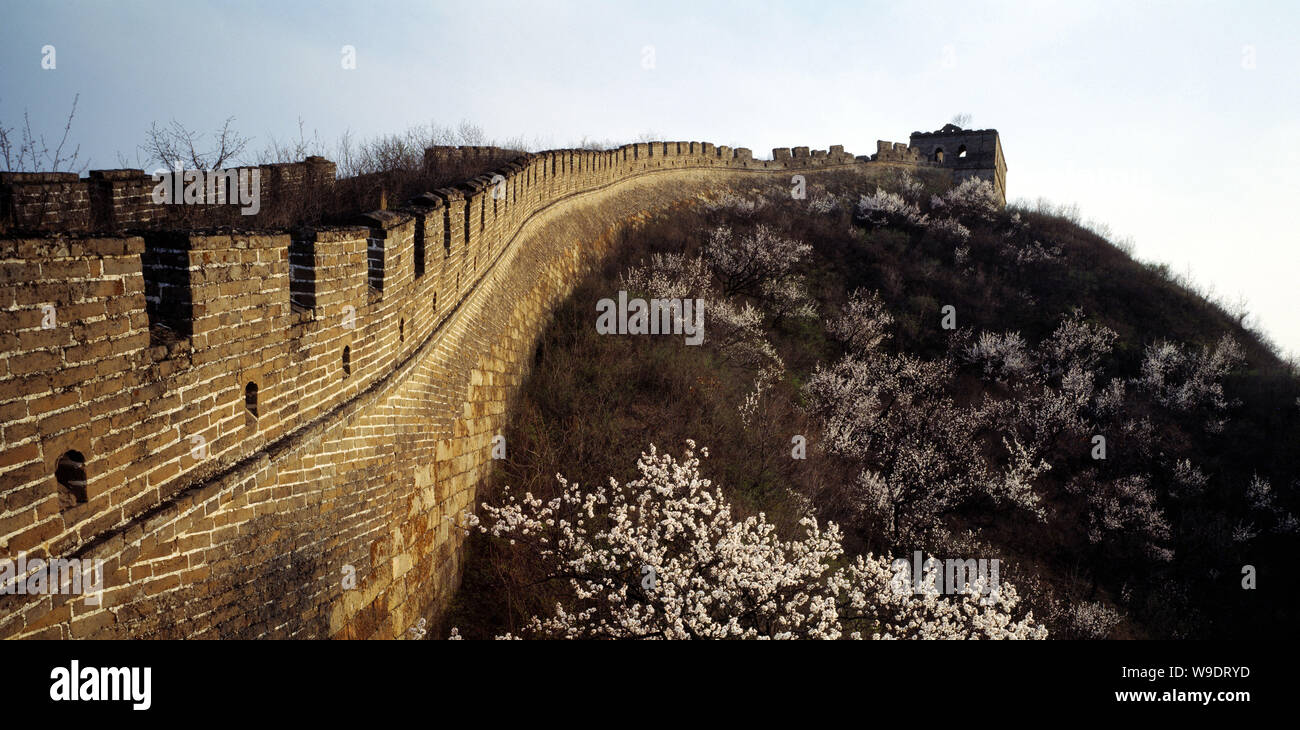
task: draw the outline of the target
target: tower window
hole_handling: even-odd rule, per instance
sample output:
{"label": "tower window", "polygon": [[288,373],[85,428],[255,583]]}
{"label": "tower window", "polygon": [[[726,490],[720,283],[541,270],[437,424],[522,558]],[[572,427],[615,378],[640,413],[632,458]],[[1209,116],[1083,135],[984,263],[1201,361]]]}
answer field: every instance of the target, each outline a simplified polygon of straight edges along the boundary
{"label": "tower window", "polygon": [[258,417],[258,388],[255,383],[249,382],[246,386],[244,392],[245,405],[248,412],[254,417]]}
{"label": "tower window", "polygon": [[944,158],[944,152],[942,146],[935,149],[933,157],[934,161],[939,162],[943,162]]}
{"label": "tower window", "polygon": [[350,346],[345,346],[342,355],[342,366],[345,377],[351,374],[350,351]]}
{"label": "tower window", "polygon": [[967,149],[965,145],[961,145],[958,150],[958,158],[965,158],[967,155]]}
{"label": "tower window", "polygon": [[64,453],[57,462],[55,474],[56,480],[61,487],[60,502],[62,506],[67,507],[87,502],[85,459],[81,452],[74,450],[69,450]]}

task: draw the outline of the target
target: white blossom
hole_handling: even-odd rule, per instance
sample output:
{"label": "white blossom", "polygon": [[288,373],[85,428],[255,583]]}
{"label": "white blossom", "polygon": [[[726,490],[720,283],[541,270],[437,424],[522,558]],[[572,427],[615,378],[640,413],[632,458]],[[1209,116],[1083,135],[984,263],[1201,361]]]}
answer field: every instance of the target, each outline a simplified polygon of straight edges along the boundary
{"label": "white blossom", "polygon": [[1059,375],[1072,367],[1093,369],[1106,357],[1110,355],[1118,335],[1108,327],[1087,322],[1082,311],[1076,308],[1066,316],[1050,336],[1039,347],[1043,371],[1050,375]]}
{"label": "white blossom", "polygon": [[744,219],[751,219],[768,205],[768,201],[763,195],[758,195],[752,198],[743,197],[729,190],[724,190],[712,199],[705,202],[705,207],[712,212],[723,211],[730,215]]}
{"label": "white blossom", "polygon": [[966,242],[971,236],[971,230],[953,218],[931,216],[927,226],[928,233],[942,240],[958,244]]}
{"label": "white blossom", "polygon": [[1208,483],[1208,476],[1188,459],[1175,460],[1172,476],[1174,493],[1180,497],[1189,497],[1201,494],[1205,489]]}
{"label": "white blossom", "polygon": [[967,246],[959,246],[954,249],[954,265],[957,267],[963,267],[968,263],[970,254],[970,248]]}
{"label": "white blossom", "polygon": [[1165,563],[1173,559],[1173,552],[1161,544],[1171,539],[1171,530],[1163,511],[1158,504],[1148,476],[1144,474],[1131,475],[1112,480],[1099,480],[1093,470],[1071,481],[1068,486],[1072,492],[1084,494],[1088,505],[1088,535],[1090,542],[1096,544],[1118,540],[1120,536],[1129,536],[1136,540],[1149,557]]}
{"label": "white blossom", "polygon": [[650,264],[631,268],[620,277],[621,285],[629,291],[643,292],[653,297],[667,299],[682,299],[702,297],[708,294],[713,287],[708,264],[699,256],[688,256],[679,253],[653,254]]}
{"label": "white blossom", "polygon": [[982,367],[985,375],[1003,381],[1023,376],[1031,369],[1032,361],[1026,343],[1018,332],[999,334],[984,331],[965,351],[966,357],[972,362]]}
{"label": "white blossom", "polygon": [[993,186],[989,181],[972,177],[965,180],[943,195],[944,209],[955,218],[988,222],[994,221],[1001,212],[1001,201]]}
{"label": "white blossom", "polygon": [[916,535],[939,527],[939,517],[981,495],[1028,511],[1040,518],[1045,517],[1032,483],[1049,465],[1036,458],[1034,448],[1011,436],[1005,440],[1007,465],[1003,468],[986,458],[982,438],[991,414],[978,406],[959,406],[944,391],[952,375],[950,363],[871,351],[849,354],[830,366],[818,366],[805,387],[811,412],[821,422],[823,443],[828,452],[850,459],[864,471],[853,487],[859,493],[850,500],[870,510],[891,539]]}
{"label": "white blossom", "polygon": [[839,210],[841,206],[839,199],[821,186],[814,187],[814,194],[809,197],[808,206],[812,212],[820,214],[828,214]]}
{"label": "white blossom", "polygon": [[830,334],[846,342],[853,350],[861,353],[873,350],[881,343],[890,337],[888,330],[893,324],[893,318],[886,309],[883,301],[876,291],[859,290],[852,293],[842,315],[829,323],[827,329]]}
{"label": "white blossom", "polygon": [[[532,617],[524,633],[551,638],[769,638],[1046,638],[1046,630],[1034,622],[1032,613],[1016,617],[1016,588],[1004,582],[994,590],[979,584],[966,593],[949,596],[901,588],[887,556],[845,559],[839,528],[831,522],[824,529],[810,516],[800,521],[804,537],[784,540],[762,514],[738,520],[721,491],[702,476],[692,441],[681,462],[651,447],[637,462],[638,478],[623,485],[611,478],[608,486],[587,491],[557,475],[562,493],[551,501],[507,492],[501,506],[484,505],[488,533],[498,537],[515,536],[546,567],[549,577],[566,585],[570,594],[549,615]],[[652,571],[653,582],[642,579]]]}
{"label": "white blossom", "polygon": [[1259,533],[1253,523],[1239,522],[1233,527],[1231,538],[1234,542],[1241,543],[1249,542],[1257,537]]}
{"label": "white blossom", "polygon": [[1121,614],[1113,608],[1101,602],[1086,601],[1073,604],[1066,614],[1066,619],[1072,631],[1082,639],[1100,640],[1108,638],[1110,632],[1122,619]]}
{"label": "white blossom", "polygon": [[1276,526],[1273,531],[1280,533],[1286,533],[1295,532],[1297,528],[1297,521],[1294,516],[1288,513],[1277,503],[1273,488],[1269,480],[1254,474],[1251,481],[1245,491],[1248,504],[1253,509],[1271,514],[1275,520]]}
{"label": "white blossom", "polygon": [[770,280],[761,283],[760,289],[765,303],[772,314],[777,317],[802,318],[815,318],[817,314],[817,306],[807,290],[803,277],[796,276],[774,281]]}
{"label": "white blossom", "polygon": [[768,226],[760,225],[748,232],[738,235],[728,226],[720,226],[713,231],[704,249],[704,256],[715,273],[722,292],[728,296],[741,293],[758,295],[762,285],[782,281],[794,275],[794,267],[812,251],[811,246],[795,239],[780,235]]}
{"label": "white blossom", "polygon": [[917,204],[908,202],[900,195],[878,187],[873,195],[861,195],[857,210],[857,217],[875,225],[895,226],[900,225],[922,227],[928,222],[928,217],[921,213]]}
{"label": "white blossom", "polygon": [[1135,382],[1141,388],[1151,393],[1160,404],[1178,412],[1190,412],[1203,409],[1211,412],[1206,428],[1212,432],[1221,430],[1224,422],[1220,414],[1232,405],[1225,396],[1222,379],[1244,361],[1244,352],[1233,338],[1225,333],[1212,349],[1207,347],[1198,352],[1168,341],[1159,342],[1147,348],[1140,375]]}

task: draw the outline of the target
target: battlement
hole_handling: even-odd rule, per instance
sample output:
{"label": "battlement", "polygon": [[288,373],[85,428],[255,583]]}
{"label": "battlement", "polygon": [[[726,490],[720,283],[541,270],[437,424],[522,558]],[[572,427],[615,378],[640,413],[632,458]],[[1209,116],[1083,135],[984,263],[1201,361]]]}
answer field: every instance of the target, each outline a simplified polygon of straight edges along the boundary
{"label": "battlement", "polygon": [[[221,201],[215,205],[192,205],[156,203],[153,195],[160,182],[139,169],[92,170],[85,179],[73,173],[0,173],[0,234],[18,232],[109,233],[150,228],[209,228],[224,225],[238,225],[251,228],[276,226],[267,214],[241,215],[238,206],[226,204],[238,200],[233,181],[204,187],[204,194]],[[323,196],[331,190],[335,179],[335,164],[321,157],[309,157],[301,162],[230,168],[234,181],[256,170],[258,185],[258,207],[269,211],[284,200]]]}
{"label": "battlement", "polygon": [[[615,222],[636,215],[635,196],[615,193],[663,179],[673,198],[695,200],[710,178],[871,165],[836,146],[755,160],[749,149],[678,140],[630,144],[609,150],[555,150],[521,155],[480,175],[356,217],[353,225],[258,229],[257,225],[214,230],[169,228],[179,218],[150,199],[154,182],[137,170],[92,171],[87,178],[64,174],[7,174],[0,179],[10,229],[40,200],[47,232],[0,238],[0,535],[0,556],[103,558],[110,590],[102,610],[63,598],[0,595],[0,636],[224,635],[390,636],[446,600],[456,581],[461,540],[444,519],[471,505],[511,391],[522,378],[546,312],[609,243],[608,230],[536,232],[540,212],[600,199],[600,214]],[[262,167],[271,195],[306,194],[333,185],[333,163],[313,157],[301,163]],[[237,598],[195,609],[177,589],[201,584],[212,601],[232,593],[266,605],[266,595],[292,595],[296,605],[267,607],[259,621],[243,616]],[[497,155],[500,150],[461,147],[426,150],[426,164]],[[365,578],[356,592],[338,588],[339,565],[355,566]],[[306,574],[262,565],[287,553],[306,563]],[[943,170],[891,145],[888,160]],[[167,609],[185,617],[166,624],[156,617]]]}

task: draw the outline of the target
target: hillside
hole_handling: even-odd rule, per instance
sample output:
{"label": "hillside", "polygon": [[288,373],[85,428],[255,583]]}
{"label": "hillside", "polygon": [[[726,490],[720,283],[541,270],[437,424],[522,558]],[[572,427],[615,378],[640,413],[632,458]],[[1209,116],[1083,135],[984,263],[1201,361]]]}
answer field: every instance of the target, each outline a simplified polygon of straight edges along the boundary
{"label": "hillside", "polygon": [[[565,493],[557,475],[586,488],[636,479],[638,456],[655,444],[662,453],[682,455],[689,439],[708,449],[697,470],[721,489],[738,521],[752,516],[792,541],[805,533],[807,515],[843,530],[844,563],[857,555],[1000,560],[1002,579],[1020,598],[1006,613],[1057,638],[1235,638],[1295,635],[1289,599],[1300,587],[1284,562],[1296,546],[1295,491],[1300,473],[1300,383],[1268,346],[1216,305],[1067,218],[1030,210],[1001,210],[986,186],[933,191],[901,171],[881,186],[852,171],[820,175],[800,199],[783,184],[763,182],[710,195],[696,207],[659,214],[625,232],[602,268],[582,281],[545,330],[504,435],[505,454],[479,504],[502,505],[527,492],[543,503]],[[464,578],[446,625],[469,639],[503,634],[554,635],[565,622],[528,620],[588,608],[604,618],[603,595],[583,596],[574,586],[640,582],[635,563],[612,565],[599,580],[558,567],[517,530],[473,531]],[[700,297],[706,301],[704,346],[689,346],[683,336],[600,335],[596,327],[599,300],[629,297]],[[883,633],[897,620],[870,606],[843,626],[867,636]],[[757,634],[786,634],[754,618]],[[481,509],[482,525],[501,516]],[[638,602],[658,606],[648,591]]]}

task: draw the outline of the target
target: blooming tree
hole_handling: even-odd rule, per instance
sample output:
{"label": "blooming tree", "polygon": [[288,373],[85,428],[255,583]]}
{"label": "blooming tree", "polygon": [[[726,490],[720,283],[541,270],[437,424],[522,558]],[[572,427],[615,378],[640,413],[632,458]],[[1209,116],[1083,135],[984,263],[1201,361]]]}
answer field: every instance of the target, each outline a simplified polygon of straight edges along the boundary
{"label": "blooming tree", "polygon": [[840,209],[840,202],[836,197],[828,192],[822,192],[810,198],[808,206],[811,211],[822,214],[828,214],[836,211]]}
{"label": "blooming tree", "polygon": [[709,268],[703,257],[674,253],[652,255],[650,264],[629,268],[619,279],[627,290],[647,293],[652,297],[670,299],[683,299],[707,296],[714,287]]}
{"label": "blooming tree", "polygon": [[1065,620],[1074,635],[1082,639],[1099,640],[1108,638],[1112,629],[1123,620],[1123,616],[1112,607],[1100,602],[1091,601],[1073,603],[1065,612]]}
{"label": "blooming tree", "polygon": [[1144,474],[1134,474],[1111,480],[1103,479],[1090,470],[1067,484],[1070,491],[1083,494],[1088,504],[1088,537],[1090,542],[1101,547],[1117,548],[1125,541],[1136,543],[1141,550],[1156,561],[1167,562],[1173,559],[1173,552],[1162,544],[1170,539],[1170,525],[1158,504],[1148,476]]}
{"label": "blooming tree", "polygon": [[721,212],[731,216],[747,220],[752,218],[768,206],[768,199],[761,194],[751,198],[742,196],[730,190],[724,190],[711,199],[705,202],[705,208],[712,212]]}
{"label": "blooming tree", "polygon": [[1225,396],[1222,379],[1244,361],[1244,354],[1240,346],[1231,336],[1224,334],[1213,348],[1207,347],[1198,352],[1177,344],[1165,341],[1149,346],[1142,367],[1141,375],[1135,382],[1138,387],[1150,392],[1160,404],[1179,412],[1205,411],[1209,413],[1206,429],[1215,432],[1222,430],[1225,421],[1221,416],[1231,404]]}
{"label": "blooming tree", "polygon": [[931,216],[927,223],[927,231],[941,240],[957,245],[963,244],[969,240],[971,235],[971,230],[955,219],[946,217]]}
{"label": "blooming tree", "polygon": [[552,614],[532,617],[522,631],[526,635],[551,638],[766,639],[817,638],[1045,638],[1047,632],[1028,615],[1017,616],[1018,597],[1013,586],[1004,583],[991,591],[978,582],[965,593],[943,595],[924,584],[919,591],[899,576],[885,556],[845,557],[839,529],[833,522],[822,528],[813,517],[801,519],[804,536],[785,540],[763,514],[738,519],[721,490],[701,476],[693,441],[681,461],[652,447],[637,460],[638,477],[624,485],[611,478],[607,486],[587,490],[558,476],[562,493],[550,501],[508,492],[500,505],[484,505],[482,519],[467,515],[467,524],[530,553],[543,565],[546,578],[568,587],[567,600],[557,603]]}
{"label": "blooming tree", "polygon": [[1025,342],[1018,332],[1001,334],[982,332],[974,343],[967,347],[964,353],[969,360],[980,365],[986,377],[992,377],[1004,382],[1027,374],[1031,366],[1031,357]]}
{"label": "blooming tree", "polygon": [[704,248],[704,255],[714,271],[721,290],[727,296],[741,294],[760,295],[763,284],[769,286],[790,280],[796,275],[795,266],[811,252],[811,246],[795,239],[780,235],[768,226],[758,225],[749,231],[738,234],[729,226],[723,225],[714,230]]}
{"label": "blooming tree", "polygon": [[993,222],[998,216],[1002,209],[1001,201],[990,181],[972,177],[965,180],[944,194],[941,207],[951,217],[970,222],[974,221],[986,223]]}
{"label": "blooming tree", "polygon": [[888,312],[883,301],[877,292],[865,290],[857,290],[851,294],[843,314],[829,323],[827,328],[830,334],[845,342],[854,350],[860,352],[872,351],[885,340],[891,336],[888,330],[893,324],[893,317]]}
{"label": "blooming tree", "polygon": [[958,405],[946,391],[953,374],[951,362],[882,352],[879,347],[890,319],[877,295],[857,292],[844,313],[829,329],[846,341],[852,351],[831,365],[818,367],[805,386],[811,413],[821,422],[822,441],[828,451],[849,459],[861,469],[846,500],[851,510],[878,523],[889,537],[896,540],[940,529],[939,518],[978,497],[1025,509],[1041,519],[1045,516],[1032,483],[1048,466],[1013,433],[1002,433],[1002,454],[993,457],[984,443],[987,435],[998,431],[991,412],[981,405]]}
{"label": "blooming tree", "polygon": [[1293,533],[1300,529],[1300,524],[1294,516],[1277,504],[1271,482],[1255,474],[1246,490],[1247,500],[1253,510],[1263,513],[1267,513],[1271,517],[1274,524],[1274,531],[1280,533]]}
{"label": "blooming tree", "polygon": [[754,388],[737,407],[743,423],[749,426],[765,392],[784,375],[786,365],[766,337],[767,317],[815,317],[816,307],[795,267],[812,251],[810,245],[782,236],[763,224],[739,233],[725,224],[715,229],[699,257],[679,253],[655,254],[649,263],[630,268],[621,278],[622,286],[658,297],[707,297],[705,342],[719,352],[724,363],[754,373]]}
{"label": "blooming tree", "polygon": [[923,214],[915,203],[909,202],[900,194],[887,191],[880,186],[873,195],[861,195],[857,209],[857,218],[877,226],[924,227],[928,222],[927,216]]}

